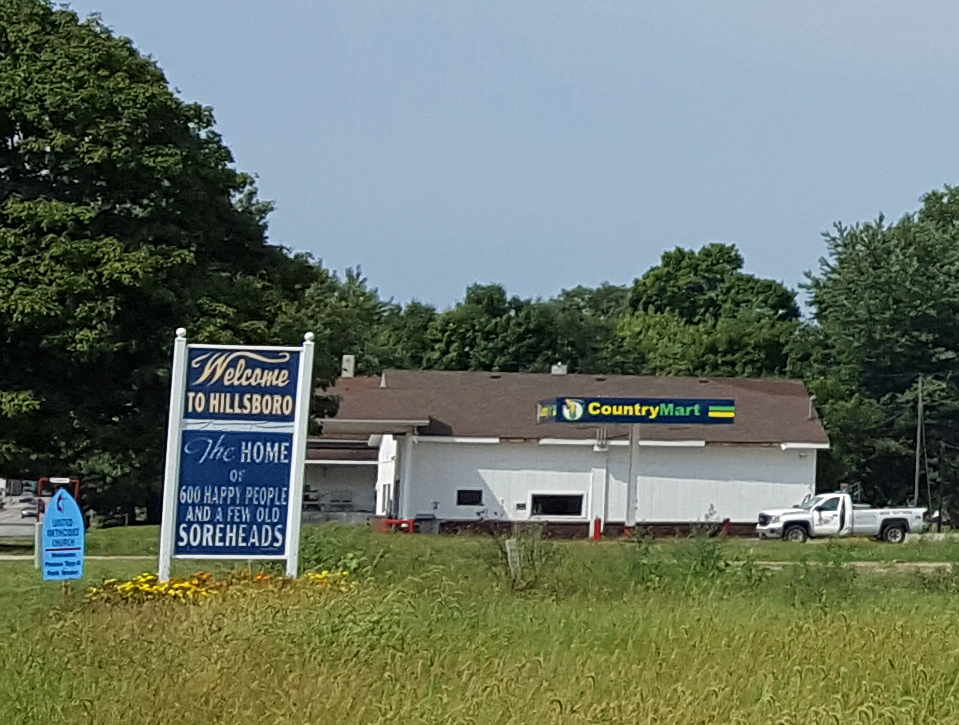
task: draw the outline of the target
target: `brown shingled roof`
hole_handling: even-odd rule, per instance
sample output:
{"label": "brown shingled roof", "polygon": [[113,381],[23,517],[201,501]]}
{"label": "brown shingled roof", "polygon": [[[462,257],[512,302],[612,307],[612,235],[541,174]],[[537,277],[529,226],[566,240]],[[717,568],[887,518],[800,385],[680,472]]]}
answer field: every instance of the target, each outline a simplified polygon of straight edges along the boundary
{"label": "brown shingled roof", "polygon": [[[818,416],[810,418],[810,399],[803,382],[793,379],[695,378],[637,376],[552,375],[548,374],[389,370],[380,377],[341,378],[334,387],[321,394],[338,396],[341,403],[335,420],[344,421],[430,420],[429,426],[416,430],[421,435],[472,436],[524,439],[596,437],[596,424],[579,425],[536,422],[537,402],[555,397],[615,397],[735,399],[736,419],[731,425],[641,425],[641,438],[653,440],[704,440],[708,443],[729,444],[829,443]],[[627,436],[626,426],[608,426],[609,438]]]}

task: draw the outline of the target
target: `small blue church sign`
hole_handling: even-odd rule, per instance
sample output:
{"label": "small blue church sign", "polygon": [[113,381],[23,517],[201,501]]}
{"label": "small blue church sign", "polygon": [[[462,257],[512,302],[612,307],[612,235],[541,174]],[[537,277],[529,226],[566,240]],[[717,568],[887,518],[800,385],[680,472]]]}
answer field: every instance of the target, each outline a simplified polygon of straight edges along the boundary
{"label": "small blue church sign", "polygon": [[71,495],[63,488],[56,492],[46,510],[41,531],[42,565],[43,579],[47,581],[60,581],[82,578],[84,563],[84,520],[81,510]]}

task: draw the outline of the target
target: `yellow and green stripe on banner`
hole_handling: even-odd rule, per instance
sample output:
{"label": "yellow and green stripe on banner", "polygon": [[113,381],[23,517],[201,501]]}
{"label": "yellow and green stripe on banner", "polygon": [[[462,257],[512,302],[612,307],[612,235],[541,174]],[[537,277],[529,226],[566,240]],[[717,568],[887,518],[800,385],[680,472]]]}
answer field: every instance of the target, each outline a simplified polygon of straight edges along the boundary
{"label": "yellow and green stripe on banner", "polygon": [[735,405],[708,405],[708,417],[713,418],[735,418]]}

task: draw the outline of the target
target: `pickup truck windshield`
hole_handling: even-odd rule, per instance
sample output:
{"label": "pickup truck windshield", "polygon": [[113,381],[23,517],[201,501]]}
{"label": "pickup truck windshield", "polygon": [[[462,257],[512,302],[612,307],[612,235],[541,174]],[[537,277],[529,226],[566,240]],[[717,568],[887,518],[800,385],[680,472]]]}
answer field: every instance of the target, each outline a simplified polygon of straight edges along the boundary
{"label": "pickup truck windshield", "polygon": [[797,507],[803,510],[810,510],[817,505],[823,501],[824,497],[822,496],[818,496],[812,498],[801,504]]}

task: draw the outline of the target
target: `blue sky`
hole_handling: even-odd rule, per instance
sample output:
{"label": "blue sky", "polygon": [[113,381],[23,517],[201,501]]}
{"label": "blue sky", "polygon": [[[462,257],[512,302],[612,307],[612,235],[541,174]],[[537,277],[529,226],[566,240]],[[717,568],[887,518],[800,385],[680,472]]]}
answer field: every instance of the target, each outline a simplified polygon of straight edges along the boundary
{"label": "blue sky", "polygon": [[81,15],[99,11],[107,25],[155,58],[184,99],[210,105],[240,168],[257,174],[261,195],[278,204],[269,224],[272,242],[312,253],[334,270],[358,265],[381,294],[404,302],[414,298],[444,307],[457,301],[471,282],[502,282],[512,294],[547,297],[578,284],[627,283],[655,263],[664,249],[720,241],[737,243],[746,258],[748,271],[796,285],[826,251],[820,235],[836,221],[851,223],[915,210],[923,193],[959,179],[959,3],[949,1],[713,0],[709,2],[600,0],[368,1],[85,0],[69,3]]}

